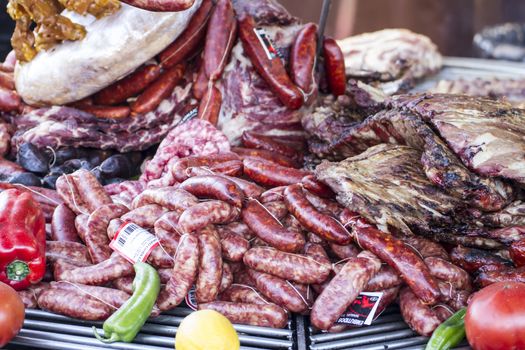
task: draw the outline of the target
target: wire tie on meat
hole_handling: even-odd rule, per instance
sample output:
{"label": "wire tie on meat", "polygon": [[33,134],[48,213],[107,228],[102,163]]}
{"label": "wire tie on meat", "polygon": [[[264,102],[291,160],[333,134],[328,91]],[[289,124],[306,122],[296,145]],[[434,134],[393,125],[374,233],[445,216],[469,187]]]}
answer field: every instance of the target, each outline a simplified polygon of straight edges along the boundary
{"label": "wire tie on meat", "polygon": [[29,191],[35,194],[47,199],[57,205],[57,206],[61,204],[55,200],[39,192],[34,190],[29,187],[22,184],[17,184],[14,186],[18,186],[24,188]]}
{"label": "wire tie on meat", "polygon": [[257,295],[264,303],[269,304],[270,304],[260,293],[260,292],[251,286],[243,284],[241,284],[233,283],[232,286],[238,286],[245,287],[250,289],[257,294]]}
{"label": "wire tie on meat", "polygon": [[84,212],[78,205],[76,201],[74,193],[73,186],[70,181],[68,175],[64,175],[65,178],[69,188],[70,194],[76,209],[82,214],[90,216],[90,213]]}
{"label": "wire tie on meat", "polygon": [[284,226],[277,217],[272,214],[274,213],[272,213],[260,202],[256,199],[255,200],[256,202],[262,206],[267,213],[271,216],[283,227],[284,227]]}
{"label": "wire tie on meat", "polygon": [[179,244],[178,244],[174,255],[173,258],[174,262],[176,260],[179,249],[183,242],[190,234],[187,233],[182,235],[180,241],[179,239]]}
{"label": "wire tie on meat", "polygon": [[53,167],[55,164],[57,159],[55,150],[51,147],[50,146],[46,146],[46,149],[49,149],[51,152],[53,156],[53,160],[49,163],[49,168]]}
{"label": "wire tie on meat", "polygon": [[453,286],[451,282],[447,281],[444,282],[447,284],[449,284],[449,293],[448,297],[451,298],[452,298],[452,296]]}
{"label": "wire tie on meat", "polygon": [[86,294],[97,300],[106,305],[116,310],[118,310],[118,307],[115,306],[110,304],[90,293],[86,291],[81,288],[76,284],[68,281],[59,281],[56,283],[66,283],[71,285],[78,289],[78,290],[84,294]]}
{"label": "wire tie on meat", "polygon": [[406,242],[403,242],[403,243],[411,248],[412,248],[412,250],[418,254],[421,258],[423,260],[425,259],[421,252],[415,247],[412,245]]}
{"label": "wire tie on meat", "polygon": [[298,294],[303,302],[304,302],[308,309],[311,309],[311,307],[305,299],[303,295],[299,292],[295,286],[287,280],[286,279],[287,284]]}

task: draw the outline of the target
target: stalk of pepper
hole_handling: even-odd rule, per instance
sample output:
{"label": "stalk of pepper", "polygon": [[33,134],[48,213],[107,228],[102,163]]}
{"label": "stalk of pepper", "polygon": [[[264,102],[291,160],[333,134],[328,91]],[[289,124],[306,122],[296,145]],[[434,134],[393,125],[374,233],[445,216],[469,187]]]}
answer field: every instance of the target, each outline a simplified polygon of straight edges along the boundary
{"label": "stalk of pepper", "polygon": [[435,330],[426,347],[425,350],[447,350],[452,348],[459,344],[465,337],[465,327],[464,320],[466,312],[466,307],[458,311],[443,323]]}
{"label": "stalk of pepper", "polygon": [[29,192],[13,189],[9,189],[0,193],[0,281],[7,284],[16,290],[21,290],[39,282],[45,274],[45,248],[46,244],[45,221],[41,208]]}
{"label": "stalk of pepper", "polygon": [[151,266],[143,262],[139,262],[134,265],[134,269],[136,274],[132,284],[133,295],[109,318],[104,322],[103,327],[105,338],[101,337],[97,332],[96,327],[93,327],[94,334],[97,339],[105,343],[112,343],[117,341],[128,342],[132,342],[150,315],[160,290],[160,279],[156,270]]}

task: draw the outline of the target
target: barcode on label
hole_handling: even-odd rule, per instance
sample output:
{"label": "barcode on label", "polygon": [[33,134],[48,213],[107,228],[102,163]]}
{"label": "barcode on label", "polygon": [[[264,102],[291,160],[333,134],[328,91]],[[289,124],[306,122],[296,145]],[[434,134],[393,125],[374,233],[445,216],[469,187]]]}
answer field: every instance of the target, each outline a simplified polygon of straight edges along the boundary
{"label": "barcode on label", "polygon": [[254,31],[260,42],[265,51],[266,54],[269,60],[272,60],[277,57],[280,57],[279,53],[272,41],[266,32],[263,28],[254,28]]}
{"label": "barcode on label", "polygon": [[133,223],[124,223],[119,229],[109,246],[129,261],[134,264],[140,261],[142,262],[146,261],[149,255],[154,248],[160,244],[157,238],[146,230],[139,226]]}

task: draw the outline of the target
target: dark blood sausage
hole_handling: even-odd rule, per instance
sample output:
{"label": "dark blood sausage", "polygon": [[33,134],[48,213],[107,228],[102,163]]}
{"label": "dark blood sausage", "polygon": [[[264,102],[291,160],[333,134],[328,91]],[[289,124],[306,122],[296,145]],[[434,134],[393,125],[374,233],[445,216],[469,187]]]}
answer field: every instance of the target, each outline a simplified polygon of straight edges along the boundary
{"label": "dark blood sausage", "polygon": [[20,96],[14,91],[3,88],[0,88],[0,112],[6,112],[6,113],[18,111],[22,107],[22,102]]}
{"label": "dark blood sausage", "polygon": [[218,295],[221,283],[223,262],[222,263],[221,247],[220,243],[216,235],[213,231],[212,233],[200,233],[198,236],[200,256],[199,259],[199,267],[195,292],[196,299],[198,303],[204,303],[216,300]]}
{"label": "dark blood sausage", "polygon": [[231,0],[218,0],[210,19],[209,23],[203,55],[204,69],[208,80],[215,81],[219,79],[228,61],[228,58],[236,38],[237,28],[237,23],[235,17],[235,12]]}
{"label": "dark blood sausage", "polygon": [[342,245],[349,244],[352,239],[350,233],[335,219],[318,211],[307,199],[300,184],[288,186],[284,192],[284,199],[288,210],[300,223],[305,228],[330,242]]}
{"label": "dark blood sausage", "polygon": [[156,204],[150,204],[132,210],[122,216],[121,219],[124,222],[132,222],[144,228],[150,228],[154,227],[155,222],[165,213],[169,210]]}
{"label": "dark blood sausage", "polygon": [[81,169],[72,174],[79,195],[82,199],[90,213],[94,212],[98,207],[108,204],[112,204],[113,202],[109,195],[107,193],[102,185],[98,181],[94,174],[87,170]]}
{"label": "dark blood sausage", "polygon": [[225,202],[217,200],[212,200],[210,201],[202,202],[189,208],[183,212],[179,219],[179,227],[182,233],[190,233],[201,229],[212,224],[225,224],[230,223],[238,219],[240,212],[239,208],[232,206]]}
{"label": "dark blood sausage", "polygon": [[270,245],[282,251],[291,252],[298,252],[303,249],[306,240],[300,232],[284,227],[261,203],[256,200],[247,200],[246,204],[241,213],[243,222],[261,239]]}
{"label": "dark blood sausage", "polygon": [[250,325],[263,327],[280,328],[285,327],[288,321],[288,316],[285,310],[274,304],[268,304],[264,305],[256,304],[240,303],[221,301],[217,301],[198,305],[199,310],[213,310],[219,312],[227,318],[233,323]]}
{"label": "dark blood sausage", "polygon": [[355,299],[365,288],[372,276],[380,270],[381,262],[377,258],[368,252],[363,252],[355,258],[350,258],[332,280],[328,284],[316,300],[312,308],[310,318],[312,325],[322,330],[328,330],[337,320]]}
{"label": "dark blood sausage", "polygon": [[309,175],[304,177],[301,182],[304,188],[310,192],[318,196],[325,198],[334,198],[335,196],[334,192],[332,191],[330,187],[323,183],[317,180],[314,175]]}
{"label": "dark blood sausage", "polygon": [[198,203],[198,199],[190,193],[181,189],[177,189],[171,186],[166,187],[151,189],[147,189],[134,199],[130,208],[134,209],[151,204],[155,204],[168,209],[171,211],[176,211],[181,212],[190,207]]}
{"label": "dark blood sausage", "polygon": [[419,334],[425,336],[430,336],[433,332],[441,323],[435,312],[427,305],[417,298],[410,288],[405,287],[400,291],[399,304],[403,318],[410,328]]}
{"label": "dark blood sausage", "polygon": [[357,218],[351,223],[353,231],[353,235],[355,242],[361,246],[361,248],[368,250],[376,255],[383,261],[395,269],[401,276],[406,283],[418,297],[422,301],[427,304],[434,304],[438,301],[440,293],[436,282],[423,260],[410,248],[401,241],[388,234],[381,231],[370,225],[363,218]]}
{"label": "dark blood sausage", "polygon": [[356,246],[352,244],[344,245],[338,245],[333,243],[329,243],[328,245],[330,249],[329,249],[332,254],[333,255],[339,259],[343,260],[348,258],[351,257],[355,257],[359,254],[359,250]]}
{"label": "dark blood sausage", "polygon": [[229,261],[237,262],[242,261],[244,255],[250,248],[250,243],[246,239],[239,235],[232,232],[226,228],[218,230],[221,241],[222,254],[225,259]]}
{"label": "dark blood sausage", "polygon": [[214,86],[210,86],[204,94],[200,102],[198,110],[198,118],[210,122],[212,125],[217,126],[220,112],[222,104],[222,95],[219,89]]}
{"label": "dark blood sausage", "polygon": [[232,271],[229,264],[225,262],[223,262],[221,279],[219,291],[221,293],[230,287],[233,283],[233,279],[234,279]]}
{"label": "dark blood sausage", "polygon": [[258,158],[276,163],[283,166],[287,167],[296,168],[300,168],[301,164],[297,161],[293,159],[274,152],[261,149],[254,149],[238,147],[233,147],[232,151],[240,156],[240,158],[244,160],[244,159],[249,157]]}
{"label": "dark blood sausage", "polygon": [[133,265],[118,254],[114,253],[111,258],[98,264],[84,267],[78,267],[61,260],[56,261],[54,269],[54,273],[56,281],[67,281],[73,283],[92,285],[103,285],[117,278],[131,276],[134,272]]}
{"label": "dark blood sausage", "polygon": [[234,284],[220,294],[220,300],[225,301],[240,303],[258,304],[265,305],[269,303],[256,289],[250,286],[242,285],[238,284]]}
{"label": "dark blood sausage", "polygon": [[496,270],[482,271],[479,273],[475,280],[475,284],[481,287],[485,287],[491,284],[499,282],[525,282],[525,267],[520,267],[516,268],[508,267],[508,268]]}
{"label": "dark blood sausage", "polygon": [[131,110],[133,114],[145,114],[154,110],[159,106],[161,102],[171,94],[183,76],[185,68],[181,63],[165,71],[152,83],[147,87],[141,95],[139,95],[135,101],[131,103]]}
{"label": "dark blood sausage", "polygon": [[183,158],[176,161],[172,166],[171,171],[174,177],[177,181],[182,182],[187,179],[188,179],[189,175],[187,169],[193,167],[210,167],[221,163],[230,161],[235,160],[239,160],[239,156],[234,153],[227,152],[225,153],[221,153],[205,156],[192,156]]}
{"label": "dark blood sausage", "polygon": [[129,117],[131,113],[131,110],[129,106],[96,106],[94,105],[88,106],[77,107],[79,109],[93,115],[98,118],[109,119],[123,119]]}
{"label": "dark blood sausage", "polygon": [[64,204],[61,204],[55,208],[52,219],[51,224],[51,239],[54,241],[80,242],[80,238],[78,234],[75,226],[75,222],[76,214]]}
{"label": "dark blood sausage", "polygon": [[465,290],[471,290],[472,288],[469,274],[461,268],[451,263],[440,258],[434,257],[429,257],[424,260],[429,268],[430,272],[434,277],[438,279],[452,284],[456,289]]}
{"label": "dark blood sausage", "polygon": [[163,68],[170,68],[177,64],[182,62],[195,53],[203,40],[206,33],[206,29],[213,5],[212,0],[203,0],[201,5],[192,17],[186,28],[177,39],[159,54],[158,57],[160,64]]}
{"label": "dark blood sausage", "polygon": [[90,264],[91,262],[86,246],[82,244],[77,242],[61,241],[46,241],[46,262],[53,262],[59,259],[62,259],[73,263]]}
{"label": "dark blood sausage", "polygon": [[93,102],[97,105],[113,105],[123,103],[129,98],[135,96],[143,91],[154,81],[161,75],[161,67],[154,64],[148,64],[140,67],[134,72],[124,78],[105,88],[93,96]]}
{"label": "dark blood sausage", "polygon": [[324,282],[329,276],[332,266],[323,264],[310,257],[297,254],[282,252],[270,247],[256,247],[249,250],[244,256],[243,260],[246,266],[255,270],[266,273],[288,280],[303,284],[316,284]]}
{"label": "dark blood sausage", "polygon": [[345,94],[346,88],[346,77],[344,56],[339,46],[335,40],[331,38],[325,38],[323,42],[323,51],[325,63],[325,70],[330,91],[333,95],[337,96]]}
{"label": "dark blood sausage", "polygon": [[299,31],[290,51],[290,60],[289,64],[290,74],[293,81],[306,95],[312,94],[315,88],[314,79],[317,48],[317,25],[313,23],[308,23]]}
{"label": "dark blood sausage", "polygon": [[369,281],[365,289],[367,291],[372,292],[381,291],[386,289],[390,289],[398,286],[402,284],[402,280],[392,267],[387,265],[383,265],[380,269]]}
{"label": "dark blood sausage", "polygon": [[229,204],[241,208],[245,197],[243,192],[236,183],[222,176],[214,175],[206,175],[204,176],[197,176],[189,178],[180,184],[178,188],[186,191],[198,197],[205,198],[211,198],[223,201]]}
{"label": "dark blood sausage", "polygon": [[249,269],[248,273],[255,282],[257,290],[258,290],[270,301],[292,312],[302,313],[307,310],[309,306],[306,300],[304,300],[301,294],[296,290],[294,286],[285,280],[268,274]]}
{"label": "dark blood sausage", "polygon": [[163,290],[162,289],[157,300],[157,304],[160,310],[164,311],[172,309],[177,306],[183,301],[195,280],[197,274],[199,263],[199,247],[198,238],[193,235],[184,235],[181,239],[176,255],[174,257],[174,268],[170,279]]}
{"label": "dark blood sausage", "polygon": [[256,27],[255,20],[249,15],[245,14],[239,20],[239,34],[244,50],[252,63],[255,69],[266,82],[282,103],[290,109],[295,110],[299,109],[304,104],[304,97],[302,93],[290,79],[282,62],[279,57],[275,56],[269,57],[266,51],[256,33],[255,28]]}
{"label": "dark blood sausage", "polygon": [[493,265],[502,267],[507,266],[512,266],[512,262],[494,254],[493,252],[472,248],[462,247],[464,246],[459,246],[452,249],[450,253],[450,257],[453,263],[468,272],[473,273],[483,266],[488,265]]}
{"label": "dark blood sausage", "polygon": [[521,240],[512,243],[509,250],[510,256],[515,265],[519,267],[524,266],[525,266],[525,240]]}
{"label": "dark blood sausage", "polygon": [[290,185],[300,183],[303,177],[310,174],[308,171],[301,170],[282,166],[266,160],[253,158],[247,158],[243,160],[244,174],[254,181],[264,186],[272,187]]}
{"label": "dark blood sausage", "polygon": [[83,214],[81,214],[76,216],[75,221],[75,227],[77,231],[78,235],[82,241],[85,241],[85,237],[87,229],[87,223],[89,219],[89,215]]}
{"label": "dark blood sausage", "polygon": [[148,11],[159,12],[176,12],[183,11],[190,8],[194,3],[195,0],[166,0],[162,1],[156,0],[124,0],[123,2],[135,7],[143,9]]}
{"label": "dark blood sausage", "polygon": [[242,141],[243,145],[247,148],[257,149],[261,149],[275,153],[300,161],[302,160],[302,154],[297,150],[292,147],[280,142],[276,141],[270,136],[263,135],[248,131],[245,131],[242,135]]}
{"label": "dark blood sausage", "polygon": [[104,205],[95,210],[89,217],[87,224],[87,229],[85,233],[84,240],[88,249],[91,259],[94,264],[97,264],[109,259],[113,251],[109,246],[110,242],[107,235],[107,228],[111,220],[120,217],[128,211],[126,206],[119,204],[107,204],[109,205]]}

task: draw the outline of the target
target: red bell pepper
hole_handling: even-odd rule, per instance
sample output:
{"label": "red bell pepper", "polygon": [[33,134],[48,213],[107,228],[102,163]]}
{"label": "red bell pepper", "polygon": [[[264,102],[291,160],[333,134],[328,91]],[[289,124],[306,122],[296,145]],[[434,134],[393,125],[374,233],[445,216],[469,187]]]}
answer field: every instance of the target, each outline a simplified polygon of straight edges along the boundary
{"label": "red bell pepper", "polygon": [[45,248],[46,244],[45,221],[40,205],[35,201],[30,193],[16,189],[10,189],[0,193],[0,281],[5,283],[17,290],[22,290],[38,282],[43,278],[45,271]]}

